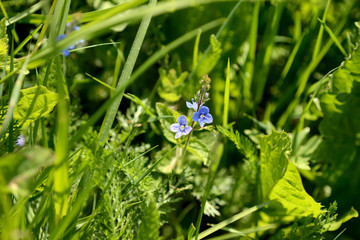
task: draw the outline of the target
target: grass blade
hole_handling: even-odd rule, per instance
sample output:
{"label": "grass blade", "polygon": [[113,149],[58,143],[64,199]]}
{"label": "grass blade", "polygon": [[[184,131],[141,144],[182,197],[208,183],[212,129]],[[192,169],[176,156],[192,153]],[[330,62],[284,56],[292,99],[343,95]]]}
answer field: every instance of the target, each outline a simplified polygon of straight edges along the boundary
{"label": "grass blade", "polygon": [[141,65],[134,73],[129,81],[129,85],[130,84],[134,81],[150,67],[154,64],[160,59],[168,53],[179,46],[195,37],[198,33],[199,31],[204,32],[205,32],[220,25],[223,21],[223,19],[217,19],[204,25],[187,33],[175,40],[170,43],[156,52]]}
{"label": "grass blade", "polygon": [[224,102],[223,119],[223,127],[227,126],[228,122],[228,111],[229,107],[230,89],[230,59],[228,59],[227,70],[226,80],[225,84],[224,97]]}
{"label": "grass blade", "polygon": [[[123,94],[130,78],[141,47],[146,33],[152,17],[153,16],[149,15],[145,17],[141,23],[133,44],[121,75],[114,95],[118,95],[116,93],[120,92],[120,95],[116,97],[115,101],[111,104],[108,110],[100,130],[99,135],[99,141],[104,143],[107,139],[110,130],[116,115],[118,109],[122,99]],[[150,7],[156,4],[157,0],[152,0],[148,3]]]}
{"label": "grass blade", "polygon": [[202,239],[215,232],[238,220],[260,209],[269,204],[270,203],[269,201],[264,203],[263,203],[250,208],[243,211],[221,222],[204,231],[199,234],[199,239]]}

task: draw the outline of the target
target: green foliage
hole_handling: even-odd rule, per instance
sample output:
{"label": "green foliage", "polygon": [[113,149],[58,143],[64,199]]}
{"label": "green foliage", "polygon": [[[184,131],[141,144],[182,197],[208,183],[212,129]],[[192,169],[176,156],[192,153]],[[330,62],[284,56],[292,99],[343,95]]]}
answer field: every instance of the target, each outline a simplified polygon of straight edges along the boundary
{"label": "green foliage", "polygon": [[210,40],[211,49],[209,53],[204,58],[198,67],[196,73],[197,79],[200,79],[203,75],[208,74],[209,74],[216,65],[219,60],[221,56],[222,52],[221,42],[217,39],[215,35],[211,35]]}
{"label": "green foliage", "polygon": [[138,240],[144,239],[155,240],[159,239],[160,215],[156,203],[153,198],[153,197],[149,196],[147,200],[143,205],[142,210],[142,214],[141,223],[137,237]]}
{"label": "green foliage", "polygon": [[170,69],[168,73],[167,73],[165,69],[160,69],[160,77],[161,85],[158,89],[159,96],[164,100],[168,102],[175,102],[179,100],[182,96],[182,93],[184,89],[185,84],[184,83],[189,73],[185,72],[181,73],[178,77],[175,69]]}
{"label": "green foliage", "polygon": [[313,199],[304,189],[299,172],[292,162],[289,161],[289,157],[291,149],[291,141],[287,134],[283,132],[279,133],[274,131],[271,135],[262,137],[259,139],[260,145],[260,166],[261,194],[263,200],[267,199],[274,200],[267,209],[267,214],[272,217],[282,217],[283,220],[292,220],[296,217],[302,217],[311,214],[316,217],[322,212],[321,208],[322,206]]}
{"label": "green foliage", "polygon": [[50,91],[44,86],[36,86],[20,90],[20,96],[18,104],[14,112],[14,119],[19,121],[21,123],[28,121],[34,121],[40,118],[45,116],[51,112],[58,102],[59,98],[58,94]]}
{"label": "green foliage", "polygon": [[[5,18],[0,21],[0,124],[2,129],[0,143],[0,239],[185,239],[226,239],[242,237],[260,239],[337,239],[342,233],[346,239],[359,239],[360,233],[356,219],[360,205],[359,149],[360,139],[360,63],[358,11],[360,2],[356,0],[279,2],[275,1],[180,0],[45,1],[24,0],[20,1],[0,1],[0,9]],[[212,80],[210,88],[206,87],[206,105],[210,110],[216,128],[208,124],[203,128],[191,124],[193,109],[186,108],[185,102],[195,98],[199,79],[208,73]],[[193,129],[190,135],[177,139],[169,128],[179,117],[183,112]],[[82,41],[82,49],[74,48],[68,58],[60,51]],[[16,144],[19,134],[25,136],[26,144],[22,148]],[[336,69],[345,54],[351,52],[350,56]],[[58,36],[65,32],[67,37],[59,41]],[[80,27],[73,31],[67,25]]]}
{"label": "green foliage", "polygon": [[40,147],[36,147],[32,148],[24,148],[15,153],[10,154],[1,158],[0,160],[2,180],[1,183],[2,194],[9,192],[19,196],[27,196],[33,192],[37,186],[34,177],[38,175],[43,169],[48,167],[52,165],[54,161],[54,155],[52,151],[48,149]]}
{"label": "green foliage", "polygon": [[328,210],[324,211],[319,215],[315,219],[312,215],[305,217],[300,218],[295,221],[291,226],[281,230],[273,237],[271,239],[277,240],[283,239],[296,240],[319,239],[317,240],[326,239],[324,233],[328,231],[331,224],[335,223],[337,216],[336,212],[337,208],[336,201],[330,205]]}
{"label": "green foliage", "polygon": [[245,136],[240,134],[236,129],[234,132],[232,128],[228,129],[225,128],[220,126],[217,126],[218,131],[225,135],[226,136],[234,143],[236,147],[246,158],[246,159],[254,161],[256,158],[257,160],[258,155],[257,151],[253,143]]}

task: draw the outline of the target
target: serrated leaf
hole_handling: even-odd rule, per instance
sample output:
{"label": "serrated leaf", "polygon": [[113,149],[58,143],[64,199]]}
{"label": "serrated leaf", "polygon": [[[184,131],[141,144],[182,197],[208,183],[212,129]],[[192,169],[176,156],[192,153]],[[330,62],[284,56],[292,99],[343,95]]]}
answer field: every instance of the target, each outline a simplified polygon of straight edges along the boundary
{"label": "serrated leaf", "polygon": [[276,184],[271,191],[269,195],[269,200],[273,200],[277,201],[273,204],[270,204],[267,213],[272,216],[278,216],[286,218],[290,217],[300,217],[307,216],[311,214],[316,217],[322,212],[321,208],[321,204],[315,202],[313,198],[308,194],[306,192],[302,184],[301,178],[299,173],[296,167],[292,162],[288,162],[287,169],[283,177]]}
{"label": "serrated leaf", "polygon": [[49,91],[46,87],[42,86],[37,86],[24,89],[20,90],[20,96],[18,104],[14,112],[14,119],[20,122],[33,121],[40,118],[45,116],[51,112],[59,100],[59,94]]}
{"label": "serrated leaf", "polygon": [[[325,161],[330,167],[331,172],[327,172],[330,181],[335,183],[340,175],[349,168],[351,164],[356,157],[359,143],[360,129],[360,68],[358,67],[360,63],[360,50],[356,49],[348,60],[342,64],[341,68],[334,73],[331,79],[332,89],[328,92],[321,95],[320,98],[321,107],[324,114],[324,118],[320,125],[319,129],[321,133],[325,138],[319,148],[318,154],[321,160]],[[354,165],[354,169],[358,168]]]}
{"label": "serrated leaf", "polygon": [[291,141],[288,135],[284,132],[281,133],[273,131],[271,135],[261,137],[259,140],[260,146],[260,157],[261,161],[260,166],[261,192],[264,200],[273,200],[267,209],[266,213],[270,216],[275,217],[280,217],[284,220],[292,220],[296,217],[305,216],[312,214],[315,217],[321,213],[321,205],[315,201],[310,195],[308,195],[303,187],[300,175],[297,169],[293,163],[289,161],[289,156],[291,149]]}
{"label": "serrated leaf", "polygon": [[264,136],[259,139],[260,149],[260,157],[261,165],[260,163],[261,179],[261,185],[263,200],[265,200],[270,193],[271,190],[284,175],[287,167],[289,154],[291,150],[291,142],[289,136],[285,132],[281,132],[281,133],[273,131],[271,135]]}

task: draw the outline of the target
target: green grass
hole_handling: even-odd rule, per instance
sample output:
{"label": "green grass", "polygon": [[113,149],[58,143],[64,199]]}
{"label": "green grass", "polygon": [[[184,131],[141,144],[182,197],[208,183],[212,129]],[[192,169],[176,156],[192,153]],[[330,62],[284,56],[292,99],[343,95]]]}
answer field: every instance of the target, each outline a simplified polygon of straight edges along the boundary
{"label": "green grass", "polygon": [[[360,195],[359,160],[360,52],[360,38],[357,15],[360,5],[356,0],[332,1],[277,1],[185,0],[75,1],[65,0],[33,2],[35,1],[0,1],[3,18],[0,23],[0,238],[5,239],[309,239],[360,239],[358,214]],[[188,124],[174,125],[182,114]],[[20,135],[26,139],[25,144],[19,147]],[[63,33],[65,38],[57,39]]]}

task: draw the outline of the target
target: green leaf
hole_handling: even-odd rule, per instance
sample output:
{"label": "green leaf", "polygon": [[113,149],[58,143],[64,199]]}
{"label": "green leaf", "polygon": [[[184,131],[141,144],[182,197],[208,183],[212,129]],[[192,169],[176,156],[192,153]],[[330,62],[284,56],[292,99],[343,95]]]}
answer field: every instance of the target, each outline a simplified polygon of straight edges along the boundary
{"label": "green leaf", "polygon": [[285,220],[290,221],[297,217],[306,216],[311,214],[315,217],[321,213],[321,205],[315,201],[310,195],[308,195],[303,187],[300,175],[294,164],[289,160],[289,156],[291,149],[291,141],[288,135],[284,132],[281,133],[273,131],[271,135],[261,137],[259,140],[260,146],[260,157],[261,161],[260,166],[261,192],[264,200],[273,200],[265,212],[272,217],[279,217]]}
{"label": "green leaf", "polygon": [[348,221],[353,218],[357,218],[359,215],[357,211],[357,210],[352,207],[350,207],[352,208],[339,219],[335,222],[330,225],[329,231],[335,231],[339,229],[343,223],[347,222]]}
{"label": "green leaf", "polygon": [[50,91],[44,86],[34,86],[36,87],[31,87],[20,91],[20,98],[17,106],[14,112],[14,119],[21,121],[19,122],[33,121],[40,118],[45,116],[50,113],[58,102],[59,98],[58,94]]}
{"label": "green leaf", "polygon": [[199,66],[196,73],[196,76],[199,78],[206,74],[209,74],[214,67],[215,67],[221,56],[222,51],[221,44],[217,39],[215,35],[211,35],[210,39],[211,49],[210,53],[207,55],[205,57]]}
{"label": "green leaf", "polygon": [[313,155],[318,148],[322,141],[322,140],[321,136],[315,135],[308,139],[308,136],[310,132],[310,128],[307,127],[296,133],[295,134],[292,139],[292,149],[291,160],[295,165],[298,169],[310,170],[309,162],[313,157]]}
{"label": "green leaf", "polygon": [[212,132],[208,132],[203,131],[205,132],[194,132],[191,138],[187,149],[190,152],[196,156],[201,160],[204,165],[208,166],[209,164],[209,156],[211,152],[216,141],[216,138]]}
{"label": "green leaf", "polygon": [[319,156],[321,160],[326,159],[330,163],[331,167],[334,171],[332,180],[334,180],[348,168],[355,157],[359,143],[360,127],[360,78],[359,76],[360,52],[358,48],[352,55],[350,59],[341,65],[344,65],[332,75],[332,89],[328,92],[321,95],[320,98],[321,107],[324,114],[324,118],[320,125],[319,129],[321,133],[325,138],[320,147]]}
{"label": "green leaf", "polygon": [[358,172],[360,165],[359,161],[360,155],[359,147],[360,143],[360,61],[360,48],[356,48],[347,60],[343,62],[339,68],[329,78],[329,86],[332,87],[319,96],[321,108],[324,116],[319,128],[323,140],[317,152],[317,160],[321,165],[321,175],[331,188],[334,195],[339,203],[350,206],[352,205],[359,206],[360,199],[360,195],[353,195],[358,191],[360,184],[360,178]]}
{"label": "green leaf", "polygon": [[279,180],[272,190],[269,195],[269,200],[276,200],[276,202],[270,204],[267,213],[271,216],[278,216],[282,217],[286,219],[290,217],[300,217],[307,216],[311,214],[315,217],[322,213],[321,204],[315,202],[313,198],[308,194],[306,192],[302,184],[301,178],[299,173],[296,167],[292,162],[288,162],[287,170],[286,171],[284,177]]}
{"label": "green leaf", "polygon": [[175,102],[179,100],[182,96],[183,89],[184,87],[184,83],[189,73],[185,72],[181,73],[178,77],[175,69],[170,69],[167,73],[165,69],[159,69],[161,84],[159,88],[158,89],[158,93],[161,98],[168,102]]}
{"label": "green leaf", "polygon": [[29,194],[33,191],[34,183],[35,183],[34,178],[43,168],[48,166],[52,164],[54,160],[54,154],[48,149],[39,147],[27,148],[26,147],[16,152],[18,153],[13,153],[1,158],[0,159],[0,172],[3,177],[5,181],[5,185],[1,187],[0,192],[5,189],[10,192],[24,196]]}
{"label": "green leaf", "polygon": [[285,132],[281,132],[281,133],[273,131],[271,135],[261,137],[259,140],[260,148],[260,157],[261,165],[260,163],[261,179],[261,184],[263,199],[264,201],[269,195],[271,190],[284,175],[288,164],[288,159],[291,149],[291,142],[289,136]]}

